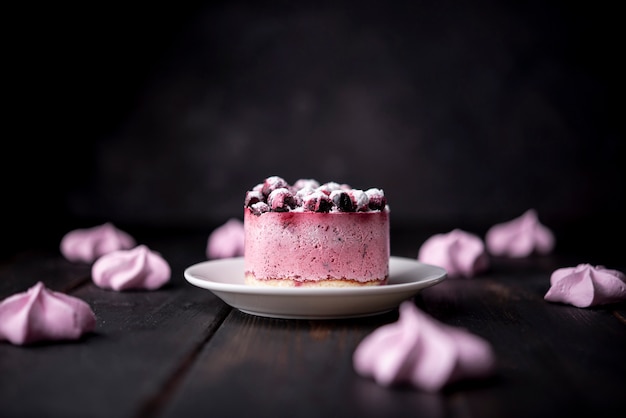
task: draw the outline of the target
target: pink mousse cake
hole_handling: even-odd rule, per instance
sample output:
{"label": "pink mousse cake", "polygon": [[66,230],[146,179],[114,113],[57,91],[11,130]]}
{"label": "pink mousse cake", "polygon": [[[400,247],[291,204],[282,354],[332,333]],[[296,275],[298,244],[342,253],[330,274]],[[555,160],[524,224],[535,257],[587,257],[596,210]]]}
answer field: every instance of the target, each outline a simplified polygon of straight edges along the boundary
{"label": "pink mousse cake", "polygon": [[291,185],[279,176],[272,176],[246,193],[244,209],[244,254],[245,280],[248,285],[294,287],[345,287],[382,285],[387,283],[389,271],[389,211],[383,191],[375,188],[364,191],[333,182],[323,184],[311,179],[301,179]]}

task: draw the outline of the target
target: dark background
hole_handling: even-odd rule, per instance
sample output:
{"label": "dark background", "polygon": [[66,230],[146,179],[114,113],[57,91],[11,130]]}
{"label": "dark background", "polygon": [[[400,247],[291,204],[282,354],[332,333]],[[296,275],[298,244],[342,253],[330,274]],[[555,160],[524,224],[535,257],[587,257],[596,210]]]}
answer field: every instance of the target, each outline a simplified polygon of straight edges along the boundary
{"label": "dark background", "polygon": [[579,3],[549,1],[511,2],[488,1],[458,2],[447,1],[182,2],[144,5],[103,2],[77,6],[27,5],[6,8],[7,31],[3,56],[6,111],[2,158],[2,251],[11,253],[39,242],[57,244],[67,230],[111,221],[124,228],[210,230],[231,217],[241,217],[244,192],[270,175],[279,175],[292,182],[299,178],[343,182],[359,188],[382,187],[391,203],[393,229],[427,226],[438,233],[459,226],[482,234],[489,225],[516,217],[534,207],[542,221],[556,231],[559,245],[583,251],[620,239],[609,248],[623,254],[625,198],[624,175],[623,34],[618,11],[609,2]]}

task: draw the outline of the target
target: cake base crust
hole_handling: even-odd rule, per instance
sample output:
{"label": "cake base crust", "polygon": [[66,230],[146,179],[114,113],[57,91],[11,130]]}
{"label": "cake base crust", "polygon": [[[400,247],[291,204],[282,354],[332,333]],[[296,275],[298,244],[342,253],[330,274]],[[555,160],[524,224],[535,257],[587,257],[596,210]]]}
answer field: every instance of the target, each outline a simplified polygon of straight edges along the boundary
{"label": "cake base crust", "polygon": [[305,281],[295,279],[290,277],[282,279],[258,279],[251,273],[247,272],[245,275],[245,284],[249,285],[269,287],[299,287],[330,288],[355,287],[365,287],[385,285],[388,281],[387,277],[380,279],[363,282],[342,278],[330,278],[318,280],[309,280]]}

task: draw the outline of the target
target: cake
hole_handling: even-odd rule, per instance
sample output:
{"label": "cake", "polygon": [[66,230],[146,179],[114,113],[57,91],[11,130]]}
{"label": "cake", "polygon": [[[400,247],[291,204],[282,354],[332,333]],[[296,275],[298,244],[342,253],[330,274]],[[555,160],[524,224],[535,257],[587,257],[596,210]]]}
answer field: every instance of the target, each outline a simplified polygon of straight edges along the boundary
{"label": "cake", "polygon": [[376,188],[364,190],[333,182],[321,184],[315,179],[301,179],[292,184],[277,176],[271,176],[247,192],[244,205],[244,267],[246,284],[260,286],[300,287],[351,287],[385,285],[388,281],[390,248],[389,237],[389,210],[383,190]]}

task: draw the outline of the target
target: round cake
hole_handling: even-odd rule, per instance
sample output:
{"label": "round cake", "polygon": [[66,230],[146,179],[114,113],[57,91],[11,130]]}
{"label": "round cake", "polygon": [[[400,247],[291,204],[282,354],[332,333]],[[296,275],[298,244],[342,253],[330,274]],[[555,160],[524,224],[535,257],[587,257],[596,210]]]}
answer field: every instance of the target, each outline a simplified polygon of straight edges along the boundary
{"label": "round cake", "polygon": [[390,247],[389,240],[389,208],[382,190],[375,188],[366,190],[354,189],[347,185],[331,182],[322,184],[312,179],[301,179],[290,185],[281,177],[271,176],[246,193],[244,209],[244,260],[246,285],[296,287],[303,286],[327,287],[368,286],[386,284],[388,279]]}

